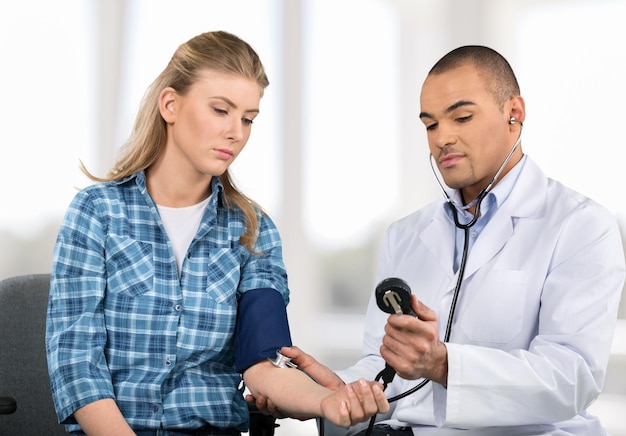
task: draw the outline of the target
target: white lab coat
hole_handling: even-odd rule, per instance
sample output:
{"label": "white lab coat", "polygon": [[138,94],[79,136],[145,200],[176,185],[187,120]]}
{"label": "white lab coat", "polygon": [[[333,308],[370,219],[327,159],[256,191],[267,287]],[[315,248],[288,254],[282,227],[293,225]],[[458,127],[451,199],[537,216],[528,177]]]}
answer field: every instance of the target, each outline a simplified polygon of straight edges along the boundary
{"label": "white lab coat", "polygon": [[[599,435],[604,433],[598,420],[584,411],[602,391],[625,273],[623,247],[616,219],[600,205],[546,177],[531,159],[527,158],[515,186],[476,241],[468,258],[464,282],[458,302],[448,349],[448,388],[432,382],[416,393],[393,404],[388,418],[412,425],[415,433],[521,435]],[[438,314],[441,340],[444,334],[452,295],[457,279],[453,266],[455,228],[440,201],[390,225],[381,249],[378,278],[397,277],[404,279],[418,298]],[[367,313],[364,332],[363,358],[353,367],[337,373],[348,382],[363,376],[372,380],[384,366],[379,351],[387,317],[377,306],[373,295]],[[389,398],[416,385],[418,381],[405,381],[396,376],[385,392]],[[452,429],[475,429],[467,432]]]}

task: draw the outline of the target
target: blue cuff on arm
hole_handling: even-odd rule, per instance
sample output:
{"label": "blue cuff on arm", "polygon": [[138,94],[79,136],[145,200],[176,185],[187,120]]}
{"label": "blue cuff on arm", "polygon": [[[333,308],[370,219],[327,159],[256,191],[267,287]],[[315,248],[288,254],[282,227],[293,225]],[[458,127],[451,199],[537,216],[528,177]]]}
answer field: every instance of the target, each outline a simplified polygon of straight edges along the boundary
{"label": "blue cuff on arm", "polygon": [[236,370],[241,373],[251,366],[269,357],[274,358],[277,350],[284,346],[292,345],[285,304],[283,298],[279,292],[270,288],[261,288],[244,292],[238,304],[238,309],[234,345]]}

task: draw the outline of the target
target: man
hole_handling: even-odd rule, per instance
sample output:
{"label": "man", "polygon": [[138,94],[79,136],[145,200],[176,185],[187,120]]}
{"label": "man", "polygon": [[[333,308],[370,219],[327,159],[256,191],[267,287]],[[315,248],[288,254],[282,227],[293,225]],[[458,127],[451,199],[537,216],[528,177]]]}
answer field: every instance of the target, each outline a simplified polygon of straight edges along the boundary
{"label": "man", "polygon": [[[426,128],[431,157],[448,189],[449,201],[438,201],[389,226],[380,254],[378,280],[393,277],[404,279],[412,291],[412,308],[418,317],[381,312],[373,295],[366,315],[363,358],[349,369],[333,373],[295,347],[282,352],[322,384],[335,388],[362,377],[373,380],[387,364],[398,373],[384,393],[390,399],[427,380],[421,389],[392,403],[392,410],[376,419],[391,426],[367,434],[564,435],[604,435],[600,421],[585,411],[602,391],[625,273],[622,242],[615,218],[597,203],[546,177],[534,162],[522,152],[521,133],[526,114],[518,83],[508,62],[499,53],[482,46],[464,46],[447,53],[430,71],[422,87],[420,117]],[[356,435],[364,426],[348,431]]]}

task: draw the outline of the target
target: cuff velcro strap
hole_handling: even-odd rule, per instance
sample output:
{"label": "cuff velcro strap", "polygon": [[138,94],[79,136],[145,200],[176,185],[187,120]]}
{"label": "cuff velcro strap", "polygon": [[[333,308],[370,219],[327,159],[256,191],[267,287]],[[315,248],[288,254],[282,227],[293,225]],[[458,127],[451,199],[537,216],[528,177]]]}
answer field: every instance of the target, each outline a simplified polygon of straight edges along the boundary
{"label": "cuff velcro strap", "polygon": [[261,288],[245,292],[238,303],[238,307],[234,345],[236,370],[241,373],[251,366],[269,357],[274,359],[277,350],[284,346],[292,345],[285,304],[283,298],[279,292],[270,288]]}

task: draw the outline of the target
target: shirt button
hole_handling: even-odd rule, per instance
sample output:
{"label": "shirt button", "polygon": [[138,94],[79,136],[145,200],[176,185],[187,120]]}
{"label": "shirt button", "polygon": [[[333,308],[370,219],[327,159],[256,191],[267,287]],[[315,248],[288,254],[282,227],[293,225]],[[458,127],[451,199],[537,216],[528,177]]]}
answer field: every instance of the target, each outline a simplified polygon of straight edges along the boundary
{"label": "shirt button", "polygon": [[181,310],[182,312],[182,305],[178,304],[177,303],[174,307],[176,311],[180,312]]}
{"label": "shirt button", "polygon": [[169,365],[170,367],[172,363],[170,359],[166,359],[165,361],[165,365],[169,367]]}
{"label": "shirt button", "polygon": [[476,238],[477,236],[477,232],[473,231],[471,234],[472,238]]}
{"label": "shirt button", "polygon": [[157,412],[159,411],[159,407],[158,405],[154,405],[153,408],[153,412]]}

